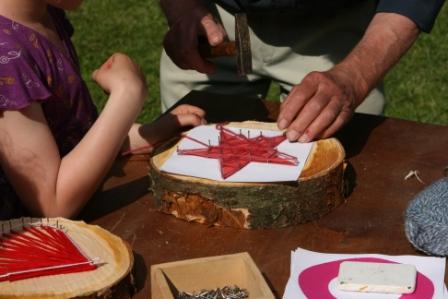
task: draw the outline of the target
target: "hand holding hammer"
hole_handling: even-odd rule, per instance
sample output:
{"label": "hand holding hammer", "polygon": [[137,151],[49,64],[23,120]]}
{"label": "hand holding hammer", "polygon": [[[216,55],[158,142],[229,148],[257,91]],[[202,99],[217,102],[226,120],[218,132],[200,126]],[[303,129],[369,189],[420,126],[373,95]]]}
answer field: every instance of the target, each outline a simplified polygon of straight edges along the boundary
{"label": "hand holding hammer", "polygon": [[[250,45],[248,36],[247,21],[245,16],[235,16],[236,21],[235,32],[236,40],[231,42],[225,42],[226,33],[222,25],[216,22],[210,10],[203,4],[201,0],[160,0],[161,7],[165,14],[169,25],[169,30],[165,36],[164,41],[164,47],[167,54],[176,65],[183,69],[192,69],[202,73],[210,74],[216,71],[216,67],[208,58],[224,56],[235,56],[237,59],[238,72],[242,74],[250,72],[251,60],[246,56],[250,56]],[[203,43],[199,42],[199,36],[206,37]]]}
{"label": "hand holding hammer", "polygon": [[200,39],[199,46],[199,51],[202,57],[207,58],[214,58],[228,56],[235,56],[237,61],[237,70],[239,76],[245,76],[252,71],[252,58],[251,54],[249,30],[247,20],[247,15],[244,13],[237,13],[235,16],[235,41],[225,41],[215,46],[210,46],[207,42]]}

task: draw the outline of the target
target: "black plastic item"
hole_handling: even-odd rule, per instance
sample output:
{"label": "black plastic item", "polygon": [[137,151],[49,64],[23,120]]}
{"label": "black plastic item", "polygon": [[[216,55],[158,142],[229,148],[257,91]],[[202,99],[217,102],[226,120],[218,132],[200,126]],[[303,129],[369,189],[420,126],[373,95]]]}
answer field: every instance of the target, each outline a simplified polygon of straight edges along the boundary
{"label": "black plastic item", "polygon": [[208,123],[217,123],[235,121],[244,121],[248,120],[265,121],[273,121],[268,118],[268,111],[261,99],[252,97],[237,96],[217,94],[201,91],[192,91],[184,97],[172,107],[167,112],[182,104],[188,104],[196,106],[202,109],[206,112],[206,119]]}

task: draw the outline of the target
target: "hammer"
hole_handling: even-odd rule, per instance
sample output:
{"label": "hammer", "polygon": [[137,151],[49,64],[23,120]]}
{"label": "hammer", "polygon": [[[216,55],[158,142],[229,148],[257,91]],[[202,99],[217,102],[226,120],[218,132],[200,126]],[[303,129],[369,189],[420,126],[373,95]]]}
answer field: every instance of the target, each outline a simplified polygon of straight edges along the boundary
{"label": "hammer", "polygon": [[237,62],[237,70],[239,76],[245,76],[252,72],[252,57],[251,53],[249,31],[247,19],[247,15],[244,13],[235,13],[235,41],[225,41],[216,46],[211,46],[206,42],[199,42],[199,51],[202,57],[206,58],[229,57],[236,56]]}

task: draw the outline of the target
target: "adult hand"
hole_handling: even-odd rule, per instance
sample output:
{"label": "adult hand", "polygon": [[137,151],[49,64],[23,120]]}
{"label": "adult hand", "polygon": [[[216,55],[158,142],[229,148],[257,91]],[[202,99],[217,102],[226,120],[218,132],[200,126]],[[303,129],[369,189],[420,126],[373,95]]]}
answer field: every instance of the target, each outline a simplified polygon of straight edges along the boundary
{"label": "adult hand", "polygon": [[212,46],[216,46],[225,40],[226,33],[222,25],[216,21],[210,11],[202,4],[200,0],[161,0],[161,6],[165,13],[170,28],[164,39],[164,47],[167,54],[177,66],[183,69],[192,69],[202,73],[211,73],[215,72],[215,65],[201,56],[198,49],[198,40],[200,36],[205,36],[208,42]]}
{"label": "adult hand", "polygon": [[280,129],[286,129],[286,136],[290,141],[309,142],[316,138],[326,138],[332,135],[348,121],[350,120],[355,108],[360,102],[359,92],[355,88],[356,81],[349,72],[348,72],[337,67],[325,72],[314,72],[310,73],[303,79],[301,83],[295,86],[281,106],[277,124]]}
{"label": "adult hand", "polygon": [[308,142],[316,138],[325,138],[332,135],[350,119],[355,109],[391,68],[410,47],[419,35],[420,31],[416,24],[405,16],[394,13],[377,13],[371,21],[361,40],[349,54],[346,58],[330,70],[325,72],[313,72],[307,75],[301,83],[293,88],[289,96],[282,105],[278,120],[279,129],[286,129],[286,134],[289,140],[293,141]]}

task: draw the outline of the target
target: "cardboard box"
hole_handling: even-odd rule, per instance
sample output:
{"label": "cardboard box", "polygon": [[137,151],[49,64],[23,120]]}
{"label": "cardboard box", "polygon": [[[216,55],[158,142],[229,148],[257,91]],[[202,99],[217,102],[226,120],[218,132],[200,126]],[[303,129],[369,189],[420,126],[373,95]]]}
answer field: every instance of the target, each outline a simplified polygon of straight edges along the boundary
{"label": "cardboard box", "polygon": [[275,298],[268,286],[261,273],[248,253],[245,252],[236,254],[194,259],[173,262],[155,265],[151,265],[151,290],[153,299],[176,299],[172,291],[173,287],[179,292],[198,292],[204,289],[211,290],[228,286],[232,287],[236,285],[240,288],[248,291],[250,299],[273,299]]}

